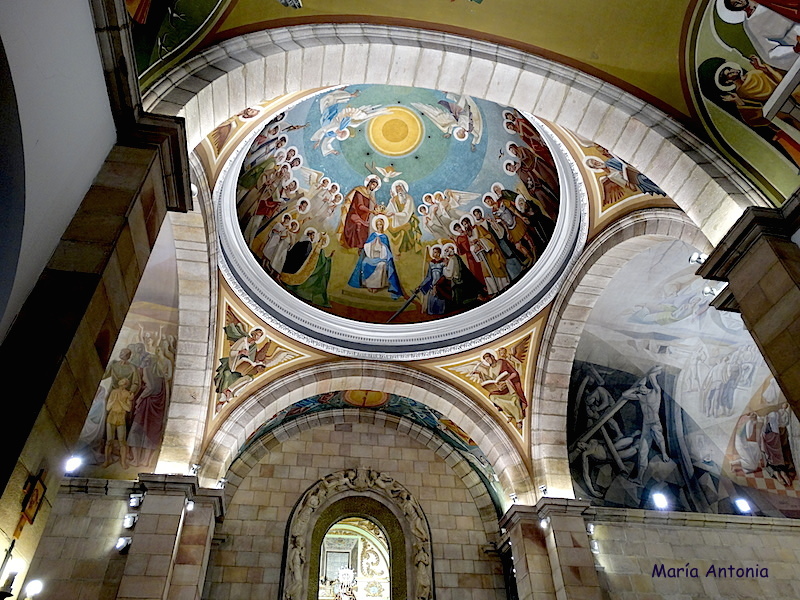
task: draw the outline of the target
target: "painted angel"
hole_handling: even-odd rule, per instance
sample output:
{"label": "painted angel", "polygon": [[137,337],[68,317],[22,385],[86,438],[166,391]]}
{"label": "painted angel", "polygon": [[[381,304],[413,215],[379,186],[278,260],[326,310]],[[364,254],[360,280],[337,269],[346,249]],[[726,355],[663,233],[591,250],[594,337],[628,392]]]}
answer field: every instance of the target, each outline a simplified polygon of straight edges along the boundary
{"label": "painted angel", "polygon": [[379,105],[366,105],[358,107],[347,106],[337,111],[334,117],[328,122],[324,122],[320,128],[311,136],[311,140],[314,144],[314,149],[319,148],[324,156],[340,153],[334,146],[336,141],[344,141],[352,135],[353,130],[375,117],[390,113],[387,109]]}
{"label": "painted angel", "polygon": [[457,219],[460,215],[457,213],[456,209],[460,208],[480,197],[482,195],[477,193],[446,189],[441,193],[441,197],[438,198],[441,210],[447,214],[453,219]]}
{"label": "painted angel", "polygon": [[475,102],[470,97],[463,95],[459,98],[449,93],[435,105],[411,102],[412,106],[429,119],[443,133],[444,137],[454,137],[459,141],[464,141],[472,136],[472,147],[473,151],[482,138],[483,124],[481,113]]}

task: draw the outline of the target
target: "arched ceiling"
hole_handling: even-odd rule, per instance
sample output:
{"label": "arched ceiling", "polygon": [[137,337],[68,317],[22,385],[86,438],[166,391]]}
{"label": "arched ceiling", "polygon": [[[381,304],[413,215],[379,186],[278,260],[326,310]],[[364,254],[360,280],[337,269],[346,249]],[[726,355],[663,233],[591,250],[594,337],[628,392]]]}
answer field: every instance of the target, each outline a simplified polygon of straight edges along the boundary
{"label": "arched ceiling", "polygon": [[[252,0],[209,0],[193,3],[191,9],[178,1],[149,9],[133,27],[142,86],[147,89],[174,66],[220,43],[236,43],[239,36],[296,25],[390,25],[401,35],[414,35],[410,28],[453,34],[490,42],[567,65],[611,83],[670,115],[710,144],[741,171],[774,203],[780,205],[800,185],[800,122],[790,115],[797,102],[791,95],[798,83],[786,74],[795,55],[792,44],[774,41],[783,35],[744,23],[738,12],[732,16],[717,0],[675,0],[644,4],[628,0],[616,3],[612,9],[583,0],[537,2],[534,7],[524,0],[412,0],[402,3],[379,3],[362,0],[342,0],[333,4],[317,0],[270,1]],[[741,80],[730,90],[717,81],[716,69],[723,63],[732,63],[741,73]],[[380,33],[363,30],[364,42],[381,42]],[[797,18],[774,15],[788,31]],[[773,58],[775,46],[789,58]],[[286,51],[296,47],[295,42],[287,39]],[[753,92],[756,78],[762,81],[757,93]],[[751,56],[758,56],[758,66],[751,62]],[[332,27],[330,39],[338,39]],[[760,5],[760,11],[775,11]]]}
{"label": "arched ceiling", "polygon": [[[515,47],[565,63],[627,88],[679,117],[691,114],[680,84],[682,41],[685,24],[697,1],[673,0],[645,4],[631,0],[618,1],[612,10],[587,0],[537,2],[533,8],[528,0],[410,0],[400,3],[359,0],[338,0],[334,3],[318,0],[303,0],[299,9],[284,6],[276,0],[223,0],[216,2],[206,0],[208,18],[188,45],[176,55],[199,50],[233,37],[259,30],[302,23],[338,22],[385,23],[452,32]],[[198,6],[196,15],[183,14],[189,22],[202,16]],[[150,82],[160,69],[156,68],[145,74]],[[189,24],[172,18],[172,22],[184,29]],[[180,2],[178,10],[189,11]]]}

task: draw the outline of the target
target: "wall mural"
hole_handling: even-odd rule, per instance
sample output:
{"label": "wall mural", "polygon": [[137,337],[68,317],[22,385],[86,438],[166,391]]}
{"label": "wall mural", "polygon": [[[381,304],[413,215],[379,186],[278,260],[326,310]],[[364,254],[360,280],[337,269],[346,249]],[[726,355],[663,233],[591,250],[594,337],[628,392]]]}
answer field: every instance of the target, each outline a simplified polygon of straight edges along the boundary
{"label": "wall mural", "polygon": [[535,265],[551,238],[558,215],[559,183],[552,155],[535,127],[517,111],[478,99],[432,90],[391,86],[367,85],[330,90],[304,100],[273,118],[256,137],[244,161],[238,181],[237,212],[245,242],[266,273],[287,290],[313,306],[343,317],[378,323],[411,323],[456,314],[487,302],[510,287]]}
{"label": "wall mural", "polygon": [[472,467],[489,491],[499,516],[502,512],[502,492],[497,475],[483,452],[469,435],[454,422],[435,410],[410,398],[373,390],[348,390],[321,394],[302,400],[275,414],[250,436],[240,452],[244,452],[255,441],[279,427],[290,422],[299,417],[335,409],[350,408],[367,408],[410,419],[416,424],[432,431],[440,439],[456,450]]}
{"label": "wall mural", "polygon": [[706,128],[725,152],[749,172],[779,204],[800,185],[798,174],[800,166],[800,79],[793,67],[798,56],[800,28],[800,12],[795,3],[772,0],[713,0],[706,2],[697,19],[689,65],[695,105]]}
{"label": "wall mural", "polygon": [[800,427],[738,315],[717,311],[708,304],[713,297],[709,284],[694,275],[697,266],[687,261],[694,249],[681,242],[664,242],[640,254],[618,272],[595,306],[582,334],[571,376],[568,422],[569,455],[576,494],[604,505],[649,508],[651,492],[666,491],[675,510],[736,514],[733,500],[745,497],[758,513],[773,516],[800,516],[799,485],[794,461]]}
{"label": "wall mural", "polygon": [[161,444],[174,372],[178,329],[178,286],[175,244],[170,223],[165,223],[157,239],[97,392],[80,435],[77,452],[84,458],[85,463],[103,468],[129,469],[155,468],[158,449]]}

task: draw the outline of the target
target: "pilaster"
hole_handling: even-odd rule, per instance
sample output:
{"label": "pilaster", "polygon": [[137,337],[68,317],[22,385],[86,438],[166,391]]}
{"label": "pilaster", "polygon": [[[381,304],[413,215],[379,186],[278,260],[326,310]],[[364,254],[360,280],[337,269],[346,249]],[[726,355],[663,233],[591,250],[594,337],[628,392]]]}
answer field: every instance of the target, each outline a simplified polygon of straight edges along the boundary
{"label": "pilaster", "polygon": [[196,476],[141,474],[139,480],[144,495],[132,535],[128,555],[116,600],[162,599],[171,598],[177,599],[199,598],[210,549],[214,519],[222,515],[222,490],[199,490]]}
{"label": "pilaster", "polygon": [[697,273],[708,279],[728,282],[728,287],[718,295],[712,304],[719,309],[738,311],[795,413],[800,415],[800,296],[800,247],[791,239],[800,227],[800,196],[794,196],[781,209],[749,208],[711,254]]}
{"label": "pilaster", "polygon": [[583,514],[590,506],[589,501],[544,497],[535,506],[513,505],[501,520],[500,525],[505,529],[507,538],[511,545],[516,582],[520,600],[535,599],[572,600],[602,600],[602,594]]}

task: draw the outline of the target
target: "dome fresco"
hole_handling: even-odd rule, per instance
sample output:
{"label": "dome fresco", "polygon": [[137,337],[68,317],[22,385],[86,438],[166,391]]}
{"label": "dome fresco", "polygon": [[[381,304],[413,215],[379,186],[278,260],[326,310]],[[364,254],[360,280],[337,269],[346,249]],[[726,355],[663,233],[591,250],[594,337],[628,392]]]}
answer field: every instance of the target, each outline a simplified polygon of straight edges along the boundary
{"label": "dome fresco", "polygon": [[556,161],[536,125],[516,110],[479,99],[434,90],[380,85],[364,85],[331,89],[306,97],[271,118],[245,150],[236,182],[236,217],[243,241],[261,271],[297,299],[333,315],[367,323],[398,324],[420,323],[455,315],[490,302],[536,269],[554,233],[560,212],[560,185]]}

